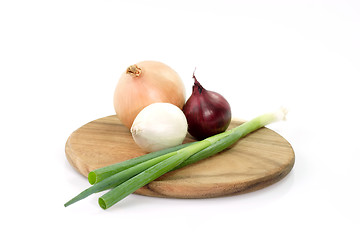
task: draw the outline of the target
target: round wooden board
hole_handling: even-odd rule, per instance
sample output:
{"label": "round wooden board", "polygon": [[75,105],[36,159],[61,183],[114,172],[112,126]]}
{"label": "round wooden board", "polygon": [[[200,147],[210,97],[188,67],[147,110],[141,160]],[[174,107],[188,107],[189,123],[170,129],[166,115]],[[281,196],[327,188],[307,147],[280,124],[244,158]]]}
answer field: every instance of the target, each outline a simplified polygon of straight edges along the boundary
{"label": "round wooden board", "polygon": [[[148,196],[176,198],[209,198],[248,192],[260,189],[270,185],[280,180],[290,172],[294,164],[295,156],[291,146],[282,136],[267,128],[262,128],[241,139],[231,147],[222,152],[211,157],[177,170],[168,173],[139,189],[135,193]],[[122,125],[116,115],[98,119],[84,125],[71,134],[66,143],[65,150],[67,158],[71,165],[83,175],[87,177],[88,173],[95,169],[145,154],[134,142],[128,129]],[[232,121],[229,128],[239,125],[240,121]],[[187,136],[185,142],[194,141],[191,137]]]}

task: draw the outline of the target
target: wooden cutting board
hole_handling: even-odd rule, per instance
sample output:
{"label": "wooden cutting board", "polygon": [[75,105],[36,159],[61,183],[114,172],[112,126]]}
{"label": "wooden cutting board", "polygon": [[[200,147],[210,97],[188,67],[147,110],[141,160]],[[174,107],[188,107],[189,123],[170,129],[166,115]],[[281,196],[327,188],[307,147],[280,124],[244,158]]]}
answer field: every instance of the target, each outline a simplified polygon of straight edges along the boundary
{"label": "wooden cutting board", "polygon": [[[148,196],[176,198],[209,198],[248,192],[260,189],[270,185],[282,179],[291,171],[295,159],[294,152],[289,142],[273,131],[267,128],[262,128],[241,139],[231,147],[216,155],[180,169],[168,173],[139,189],[135,193]],[[128,129],[120,123],[117,117],[113,115],[95,120],[84,125],[72,133],[66,143],[65,150],[68,161],[76,170],[86,177],[91,170],[146,154],[134,142]],[[232,121],[229,129],[242,123],[238,121]],[[187,136],[185,142],[194,141],[191,137]]]}

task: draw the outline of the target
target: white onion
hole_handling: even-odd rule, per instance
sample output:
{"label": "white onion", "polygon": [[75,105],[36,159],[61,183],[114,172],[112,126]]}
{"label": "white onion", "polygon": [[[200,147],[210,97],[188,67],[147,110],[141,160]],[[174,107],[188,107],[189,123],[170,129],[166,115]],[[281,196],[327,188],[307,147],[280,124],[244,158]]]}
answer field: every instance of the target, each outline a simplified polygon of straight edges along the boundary
{"label": "white onion", "polygon": [[182,143],[186,136],[188,127],[186,118],[183,112],[175,105],[168,103],[153,103],[142,110],[136,117],[130,130],[133,138],[137,145],[144,150],[150,152],[156,151],[178,145]]}

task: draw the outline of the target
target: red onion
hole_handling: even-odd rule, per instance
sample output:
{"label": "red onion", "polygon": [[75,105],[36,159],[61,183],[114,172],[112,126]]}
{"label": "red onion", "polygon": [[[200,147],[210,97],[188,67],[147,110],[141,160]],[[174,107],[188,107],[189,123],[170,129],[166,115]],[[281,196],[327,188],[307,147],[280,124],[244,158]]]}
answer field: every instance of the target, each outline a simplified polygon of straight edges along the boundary
{"label": "red onion", "polygon": [[211,91],[206,90],[197,80],[193,73],[194,82],[192,94],[183,107],[183,111],[187,119],[188,125],[188,131],[192,136],[198,140],[201,140],[213,135],[223,132],[227,129],[230,123],[231,119],[231,112],[230,105],[223,96],[218,93]]}

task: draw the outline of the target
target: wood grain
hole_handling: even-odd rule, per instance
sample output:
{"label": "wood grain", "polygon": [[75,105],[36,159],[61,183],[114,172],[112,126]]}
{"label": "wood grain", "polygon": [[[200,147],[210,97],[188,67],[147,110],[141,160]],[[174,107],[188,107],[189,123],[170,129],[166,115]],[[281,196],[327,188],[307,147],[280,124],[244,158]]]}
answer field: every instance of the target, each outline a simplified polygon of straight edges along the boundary
{"label": "wood grain", "polygon": [[[289,173],[293,167],[295,159],[294,152],[287,140],[268,128],[261,128],[240,140],[231,147],[220,153],[196,163],[168,173],[136,191],[137,194],[158,197],[181,198],[208,198],[243,193],[258,190],[279,181]],[[122,125],[115,115],[98,119],[84,125],[72,133],[66,143],[65,150],[67,158],[71,165],[84,176],[94,169],[122,161],[145,154],[134,142],[128,129]],[[240,121],[232,121],[229,129],[240,124]],[[187,136],[185,142],[194,141],[191,137]]]}

